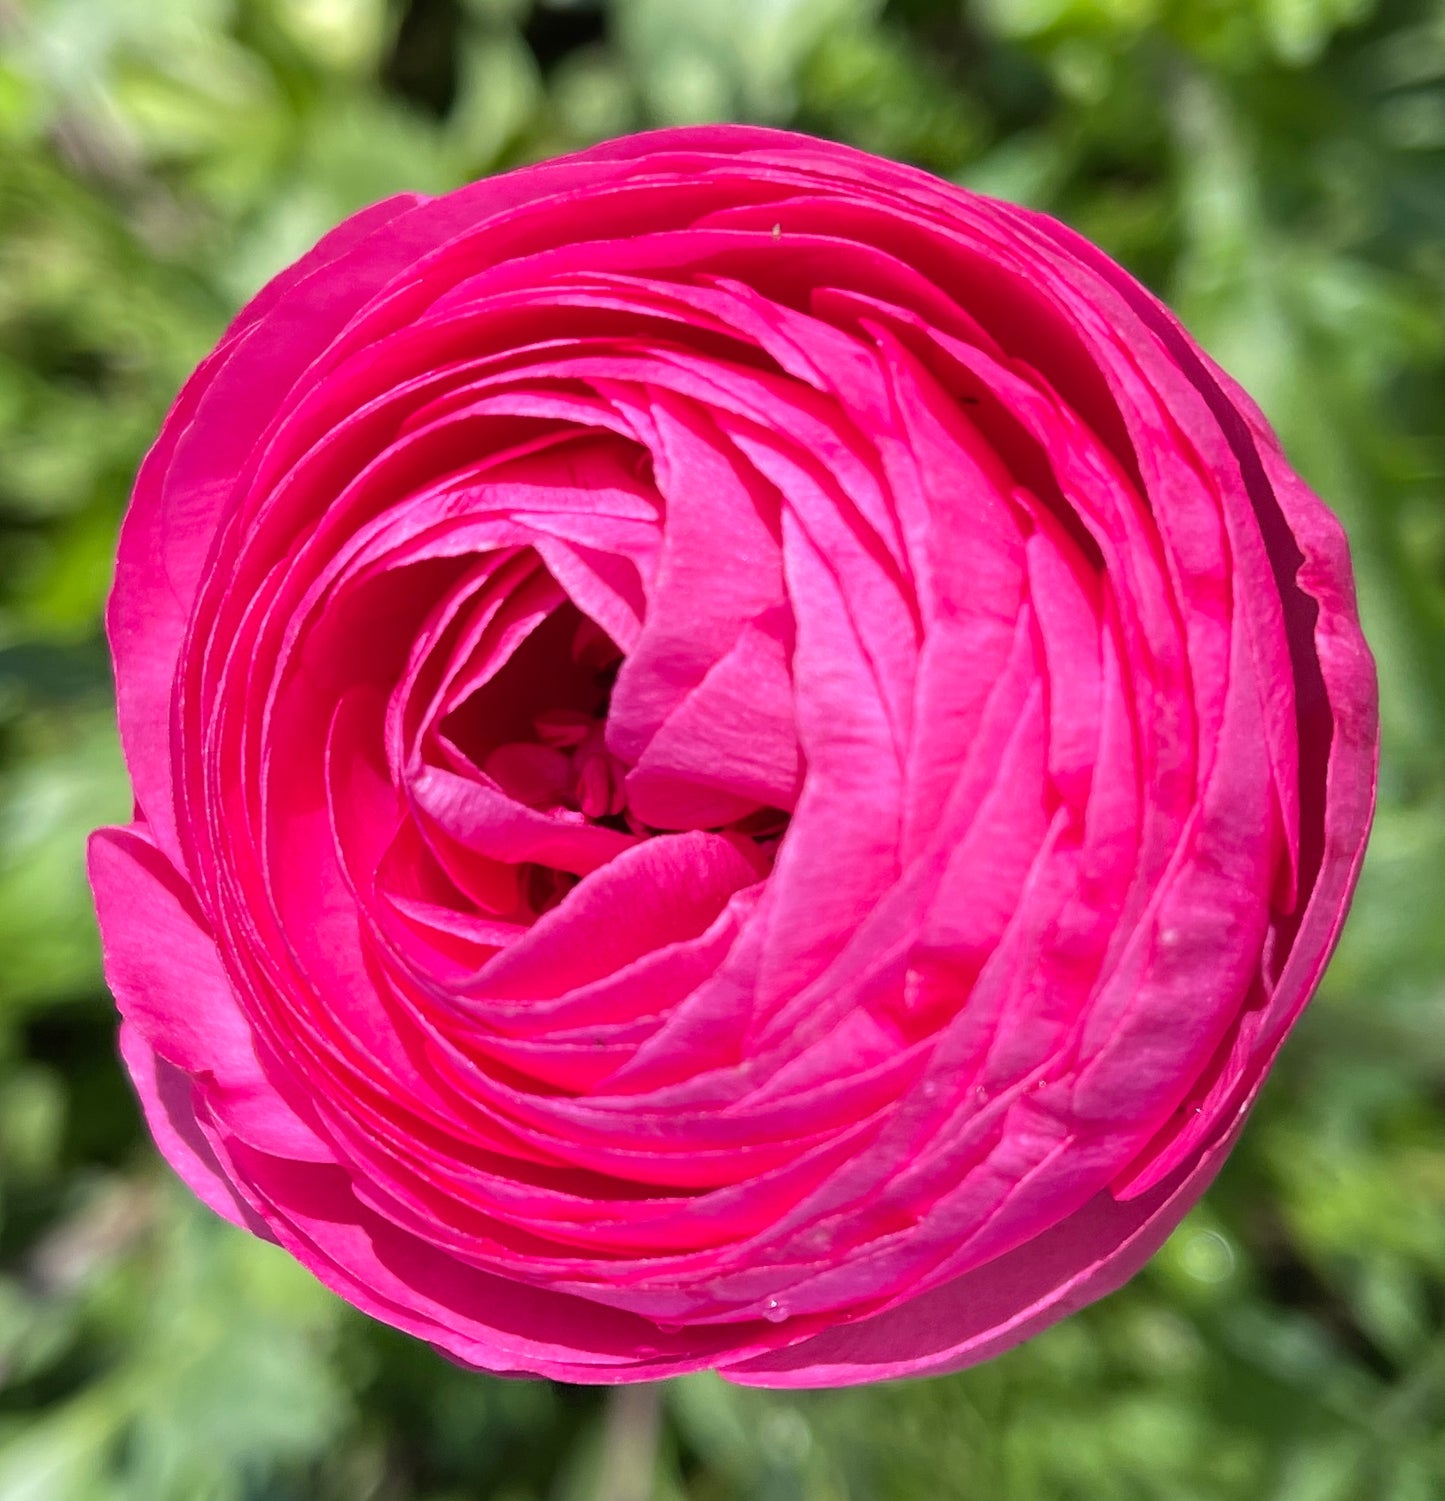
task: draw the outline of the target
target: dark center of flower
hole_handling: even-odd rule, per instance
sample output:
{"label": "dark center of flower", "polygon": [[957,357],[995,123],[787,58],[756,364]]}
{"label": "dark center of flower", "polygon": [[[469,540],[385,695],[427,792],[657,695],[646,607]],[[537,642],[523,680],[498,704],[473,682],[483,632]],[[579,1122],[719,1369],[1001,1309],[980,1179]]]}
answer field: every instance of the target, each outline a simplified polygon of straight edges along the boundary
{"label": "dark center of flower", "polygon": [[[532,630],[496,673],[443,720],[440,730],[479,772],[515,803],[565,825],[590,824],[638,839],[666,832],[644,823],[629,805],[627,777],[632,767],[609,748],[606,731],[612,691],[625,655],[607,633],[569,601],[559,606]],[[535,918],[559,904],[581,879],[574,872],[528,860],[517,867],[521,916]],[[761,807],[723,826],[699,821],[698,826],[751,842],[769,864],[788,826],[788,812],[772,807]]]}

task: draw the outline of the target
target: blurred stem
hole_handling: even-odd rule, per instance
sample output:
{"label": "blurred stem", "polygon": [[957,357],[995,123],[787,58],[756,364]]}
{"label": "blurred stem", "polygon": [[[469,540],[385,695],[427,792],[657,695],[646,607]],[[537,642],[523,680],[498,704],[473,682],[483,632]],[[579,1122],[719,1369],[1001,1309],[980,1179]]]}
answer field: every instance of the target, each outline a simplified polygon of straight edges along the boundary
{"label": "blurred stem", "polygon": [[659,1382],[614,1387],[607,1398],[601,1470],[594,1501],[647,1501],[652,1494],[661,1424],[662,1386]]}

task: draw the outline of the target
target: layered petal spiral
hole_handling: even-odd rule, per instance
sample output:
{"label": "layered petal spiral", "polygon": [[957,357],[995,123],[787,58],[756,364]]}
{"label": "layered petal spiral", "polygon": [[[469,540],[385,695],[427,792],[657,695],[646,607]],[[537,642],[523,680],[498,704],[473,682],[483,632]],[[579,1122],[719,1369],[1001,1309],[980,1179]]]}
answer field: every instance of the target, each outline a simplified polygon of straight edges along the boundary
{"label": "layered petal spiral", "polygon": [[1002,1349],[1126,1279],[1212,1178],[1335,943],[1364,847],[1375,783],[1375,692],[1339,524],[1289,469],[1259,412],[1137,282],[1059,223],[843,147],[777,132],[725,126],[645,134],[428,199],[396,198],[353,217],[255,297],[182,392],[140,474],[122,535],[109,624],[136,820],[93,836],[90,865],[126,1059],[160,1150],[208,1205],[285,1248],[351,1303],[481,1369],[605,1383],[714,1367],[747,1384],[822,1385],[952,1370]]}

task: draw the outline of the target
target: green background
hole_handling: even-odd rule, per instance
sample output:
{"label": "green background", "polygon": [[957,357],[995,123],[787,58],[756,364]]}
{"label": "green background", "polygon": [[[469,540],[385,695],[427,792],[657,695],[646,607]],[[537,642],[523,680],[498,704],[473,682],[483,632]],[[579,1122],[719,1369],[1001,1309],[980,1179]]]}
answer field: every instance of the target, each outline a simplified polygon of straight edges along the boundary
{"label": "green background", "polygon": [[[765,1501],[955,1497],[994,1501],[1268,1498],[1272,1501],[1429,1501],[1445,1494],[1445,777],[1445,5],[1426,0],[619,0],[610,5],[504,0],[0,0],[0,1501],[421,1501],[760,1497]],[[1204,1204],[1127,1290],[991,1365],[955,1377],[860,1391],[771,1396],[698,1376],[616,1400],[595,1391],[469,1375],[341,1305],[278,1252],[223,1225],[190,1200],[155,1159],[118,1066],[81,862],[87,828],[129,815],[98,625],[116,527],[137,461],[179,383],[245,296],[348,211],[401,188],[432,190],[635,127],[729,117],[793,125],[840,137],[1063,216],[1158,289],[1270,413],[1296,463],[1347,521],[1384,693],[1382,807],[1353,919],[1324,990],[1290,1044],[1240,1148]]]}

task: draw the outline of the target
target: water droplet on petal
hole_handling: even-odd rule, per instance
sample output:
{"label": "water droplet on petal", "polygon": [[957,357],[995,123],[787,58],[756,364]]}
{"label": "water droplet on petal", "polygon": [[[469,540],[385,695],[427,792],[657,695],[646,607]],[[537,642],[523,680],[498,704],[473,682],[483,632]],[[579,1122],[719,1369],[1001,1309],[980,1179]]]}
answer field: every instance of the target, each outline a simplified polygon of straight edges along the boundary
{"label": "water droplet on petal", "polygon": [[764,1305],[764,1316],[769,1322],[780,1323],[786,1320],[789,1316],[787,1308],[776,1298],[769,1298]]}

